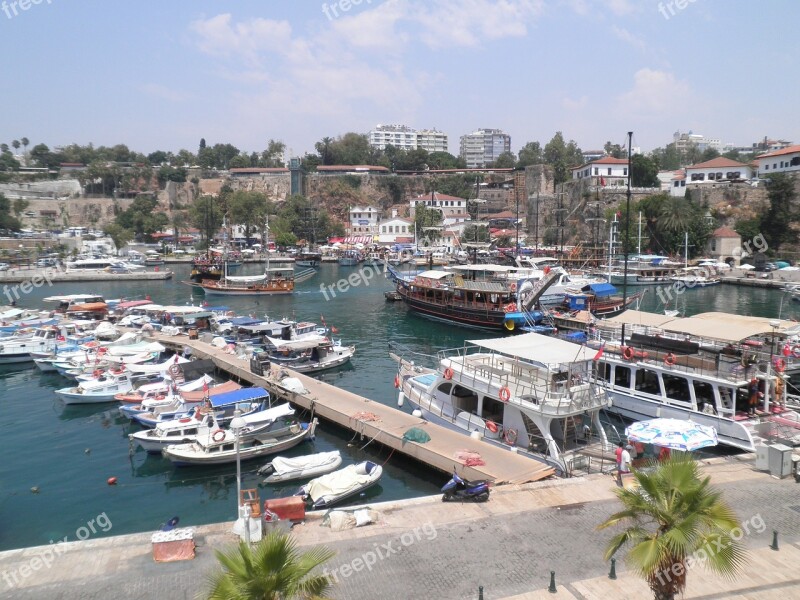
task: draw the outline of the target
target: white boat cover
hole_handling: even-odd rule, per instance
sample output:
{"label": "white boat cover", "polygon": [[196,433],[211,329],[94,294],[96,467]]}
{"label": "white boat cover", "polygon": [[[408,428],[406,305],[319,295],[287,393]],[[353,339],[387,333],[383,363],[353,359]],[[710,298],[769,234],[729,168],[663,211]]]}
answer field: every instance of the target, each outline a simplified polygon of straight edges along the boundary
{"label": "white boat cover", "polygon": [[240,283],[255,283],[263,281],[266,279],[266,274],[262,275],[254,276],[227,276],[226,278],[229,282]]}
{"label": "white boat cover", "polygon": [[322,467],[326,465],[334,464],[340,457],[340,453],[337,449],[336,451],[324,452],[292,458],[282,457],[281,456],[274,458],[271,462],[276,475],[283,475],[291,472],[300,471]]}
{"label": "white boat cover", "polygon": [[318,346],[326,339],[322,336],[316,335],[307,335],[302,338],[295,340],[284,340],[265,336],[269,343],[277,349],[280,350],[299,350],[310,349]]}
{"label": "white boat cover", "polygon": [[95,337],[107,337],[109,338],[114,337],[114,338],[118,337],[120,333],[118,329],[112,324],[104,321],[99,324],[94,331]]}
{"label": "white boat cover", "polygon": [[285,403],[264,410],[251,413],[242,416],[242,417],[248,425],[256,424],[275,420],[283,416],[289,416],[294,414],[294,410],[289,403]]}
{"label": "white boat cover", "polygon": [[317,502],[320,498],[327,497],[336,497],[345,495],[367,485],[374,480],[376,473],[374,470],[372,475],[364,473],[364,463],[350,465],[344,468],[322,476],[309,482],[305,488],[307,493],[313,502]]}
{"label": "white boat cover", "polygon": [[146,352],[162,352],[166,350],[164,346],[157,342],[140,342],[135,344],[130,344],[117,347],[108,347],[108,354],[111,356],[121,356],[138,354]]}
{"label": "white boat cover", "polygon": [[176,354],[177,358],[173,357],[161,363],[148,365],[129,365],[128,368],[132,373],[146,373],[148,374],[166,372],[172,365],[189,362],[189,359]]}

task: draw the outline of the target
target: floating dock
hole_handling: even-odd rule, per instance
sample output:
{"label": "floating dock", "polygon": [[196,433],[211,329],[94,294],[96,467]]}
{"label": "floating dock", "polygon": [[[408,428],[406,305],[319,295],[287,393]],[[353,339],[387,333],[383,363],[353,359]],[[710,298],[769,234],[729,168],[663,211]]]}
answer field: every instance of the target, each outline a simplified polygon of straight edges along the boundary
{"label": "floating dock", "polygon": [[[496,484],[520,484],[542,480],[555,474],[555,470],[544,463],[517,453],[445,428],[391,407],[285,368],[272,365],[263,377],[249,371],[249,362],[207,343],[197,340],[190,340],[185,336],[169,336],[155,332],[151,338],[178,352],[189,346],[194,357],[212,359],[217,368],[228,373],[232,377],[252,385],[264,387],[274,396],[313,412],[317,416],[446,473],[451,473],[457,468],[460,475],[467,479],[487,479]],[[478,452],[485,465],[467,466],[454,456],[461,450]],[[278,378],[279,372],[285,372],[300,381],[305,389],[305,393],[298,393],[283,386]],[[422,444],[405,440],[402,436],[413,427],[421,428],[430,435],[430,441]]]}
{"label": "floating dock", "polygon": [[123,273],[113,273],[101,271],[83,272],[78,271],[70,272],[50,268],[46,269],[16,269],[0,273],[0,283],[19,283],[32,282],[35,286],[38,280],[40,286],[44,282],[56,283],[71,282],[129,281],[158,281],[167,280],[173,278],[173,272],[169,270]]}

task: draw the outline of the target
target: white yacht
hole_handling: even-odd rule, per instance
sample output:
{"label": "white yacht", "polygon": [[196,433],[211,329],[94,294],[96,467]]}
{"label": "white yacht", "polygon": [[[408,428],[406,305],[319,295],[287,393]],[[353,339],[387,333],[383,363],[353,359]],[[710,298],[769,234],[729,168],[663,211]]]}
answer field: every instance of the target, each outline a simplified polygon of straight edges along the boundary
{"label": "white yacht", "polygon": [[577,441],[587,429],[595,434],[606,451],[608,445],[598,414],[609,403],[604,389],[592,382],[591,373],[596,351],[551,337],[530,333],[508,338],[468,341],[463,348],[439,353],[437,370],[423,368],[396,356],[401,368],[396,383],[401,389],[400,403],[405,397],[428,420],[466,434],[477,431],[488,441],[524,452],[566,471],[575,450],[586,447]]}

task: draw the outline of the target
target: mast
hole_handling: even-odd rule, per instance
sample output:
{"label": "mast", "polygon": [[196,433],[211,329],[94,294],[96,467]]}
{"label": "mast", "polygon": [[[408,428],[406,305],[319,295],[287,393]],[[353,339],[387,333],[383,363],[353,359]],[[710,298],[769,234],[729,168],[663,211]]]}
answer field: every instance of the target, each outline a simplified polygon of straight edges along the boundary
{"label": "mast", "polygon": [[685,266],[684,264],[685,269],[688,269],[688,231],[686,231],[685,234]]}
{"label": "mast", "polygon": [[[632,159],[631,155],[632,139],[633,131],[628,131],[628,169],[626,203],[624,250],[623,290],[623,296],[622,311],[626,310],[627,302],[627,288],[629,239],[630,212],[631,190],[631,182],[632,178],[631,165]],[[621,346],[625,344],[625,324],[623,323],[621,331]]]}
{"label": "mast", "polygon": [[641,251],[642,229],[642,213],[640,210],[639,214],[638,231],[638,247],[637,251],[638,255],[641,255]]}

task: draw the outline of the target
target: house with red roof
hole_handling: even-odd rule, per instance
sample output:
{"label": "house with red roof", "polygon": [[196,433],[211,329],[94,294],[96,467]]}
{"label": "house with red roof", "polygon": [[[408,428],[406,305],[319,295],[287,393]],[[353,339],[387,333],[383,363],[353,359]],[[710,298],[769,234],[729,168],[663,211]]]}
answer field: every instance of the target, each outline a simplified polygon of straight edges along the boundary
{"label": "house with red roof", "polygon": [[451,215],[459,215],[467,212],[467,200],[463,198],[433,192],[435,193],[420,195],[410,200],[410,209],[409,213],[412,219],[415,217],[415,207],[419,205],[423,205],[429,208],[439,209],[445,218]]}
{"label": "house with red roof", "polygon": [[742,255],[741,236],[731,228],[723,226],[715,230],[710,237],[706,244],[706,254],[711,258],[721,261],[729,262],[731,258],[738,262]]}
{"label": "house with red roof", "polygon": [[760,156],[756,157],[759,175],[764,176],[776,172],[800,172],[800,145],[792,145],[787,147],[769,152]]}
{"label": "house with red roof", "polygon": [[710,183],[738,181],[746,181],[751,179],[754,175],[754,170],[751,165],[742,163],[723,157],[718,157],[711,160],[685,167],[686,180],[688,184]]}
{"label": "house with red roof", "polygon": [[610,156],[606,156],[572,169],[572,180],[579,180],[592,177],[596,179],[592,183],[602,186],[626,186],[628,178],[628,158],[615,158]]}

